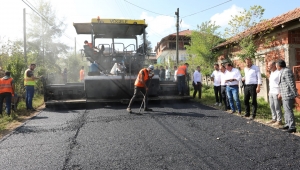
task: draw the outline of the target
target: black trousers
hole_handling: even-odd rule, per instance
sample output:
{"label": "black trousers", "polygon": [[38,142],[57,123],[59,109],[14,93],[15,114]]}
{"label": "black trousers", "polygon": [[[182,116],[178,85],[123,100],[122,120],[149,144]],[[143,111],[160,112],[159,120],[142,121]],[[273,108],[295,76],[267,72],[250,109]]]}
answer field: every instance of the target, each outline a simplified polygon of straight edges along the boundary
{"label": "black trousers", "polygon": [[148,103],[148,92],[146,95],[146,89],[143,87],[139,87],[135,86],[134,91],[133,97],[132,97],[128,106],[128,108],[131,108],[131,106],[135,99],[137,95],[141,92],[142,92],[145,97],[144,100],[145,98],[144,105],[144,109],[149,107],[147,107]]}
{"label": "black trousers", "polygon": [[221,94],[223,102],[225,106],[226,111],[227,110],[230,110],[231,109],[229,103],[228,96],[227,95],[226,86],[221,86]]}
{"label": "black trousers", "polygon": [[252,100],[252,114],[255,118],[256,114],[257,108],[257,94],[256,92],[257,84],[252,84],[254,85],[245,85],[244,90],[244,102],[246,111],[246,115],[249,116],[250,116],[250,96]]}
{"label": "black trousers", "polygon": [[196,83],[198,84],[194,84],[193,82],[194,90],[193,97],[194,99],[198,91],[198,98],[201,99],[202,91],[202,84],[199,82]]}
{"label": "black trousers", "polygon": [[221,86],[214,86],[214,90],[216,102],[218,103],[222,103],[221,90]]}

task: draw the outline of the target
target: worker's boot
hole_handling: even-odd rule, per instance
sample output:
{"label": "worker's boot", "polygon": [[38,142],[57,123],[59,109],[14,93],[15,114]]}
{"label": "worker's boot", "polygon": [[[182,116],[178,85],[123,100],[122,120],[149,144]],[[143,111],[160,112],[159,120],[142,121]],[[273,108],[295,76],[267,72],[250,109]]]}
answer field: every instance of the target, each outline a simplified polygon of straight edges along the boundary
{"label": "worker's boot", "polygon": [[132,112],[131,108],[127,108],[127,112],[129,113],[133,113]]}

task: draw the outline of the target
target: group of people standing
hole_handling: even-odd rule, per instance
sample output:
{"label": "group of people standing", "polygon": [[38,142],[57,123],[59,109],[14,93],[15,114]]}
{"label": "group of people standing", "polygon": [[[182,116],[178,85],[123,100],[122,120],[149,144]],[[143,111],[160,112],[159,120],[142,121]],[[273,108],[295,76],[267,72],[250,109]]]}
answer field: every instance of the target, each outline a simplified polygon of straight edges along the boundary
{"label": "group of people standing", "polygon": [[[231,109],[231,113],[236,113],[244,117],[250,117],[250,121],[256,117],[257,111],[257,95],[260,91],[262,82],[261,75],[259,67],[253,64],[251,58],[246,58],[245,61],[246,66],[244,69],[245,76],[243,78],[238,68],[233,67],[231,63],[227,63],[223,65],[215,64],[213,73],[210,75],[214,83],[214,90],[216,102],[214,106],[222,106],[222,102],[224,103],[226,111]],[[268,93],[269,97],[270,108],[272,115],[272,120],[267,123],[279,126],[284,125],[280,128],[283,129],[290,133],[296,132],[295,121],[293,110],[295,101],[295,99],[298,95],[296,88],[293,74],[291,70],[287,68],[284,60],[279,60],[277,61],[270,61],[268,64],[268,71],[270,71],[269,83],[270,89]],[[244,96],[245,114],[241,115],[241,105],[239,97],[239,88],[242,84],[244,88]],[[282,123],[281,102],[284,110],[285,124]],[[250,114],[250,98],[252,101],[252,111]],[[198,77],[194,73],[194,80]],[[195,92],[199,89],[195,89],[194,96],[195,98]]]}
{"label": "group of people standing", "polygon": [[[6,112],[9,117],[11,113],[11,105],[12,97],[16,96],[15,91],[15,85],[14,80],[11,76],[11,72],[9,71],[5,71],[5,76],[0,79],[0,109],[1,109],[0,113],[2,116],[2,112],[3,102],[5,98],[6,104]],[[24,84],[26,92],[25,98],[26,108],[28,110],[35,111],[35,110],[32,105],[32,101],[34,96],[34,92],[35,80],[39,79],[41,77],[35,77],[34,74],[34,69],[36,68],[36,64],[30,64],[29,68],[24,72]]]}

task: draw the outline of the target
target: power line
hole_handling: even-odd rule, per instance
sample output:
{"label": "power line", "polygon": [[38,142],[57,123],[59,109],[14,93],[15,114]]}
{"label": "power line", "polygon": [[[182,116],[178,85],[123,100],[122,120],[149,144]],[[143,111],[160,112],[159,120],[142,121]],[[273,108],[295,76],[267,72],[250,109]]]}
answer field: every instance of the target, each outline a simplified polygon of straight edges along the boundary
{"label": "power line", "polygon": [[[30,8],[39,16],[47,23],[48,23],[48,25],[52,27],[51,29],[53,29],[53,25],[54,24],[50,24],[46,17],[42,14],[39,12],[38,13],[38,9],[37,9],[27,0],[26,1],[26,2],[23,0],[22,1]],[[69,36],[64,33],[62,33],[64,36],[73,41],[73,39]],[[58,20],[61,22],[63,21]]]}
{"label": "power line", "polygon": [[[171,15],[167,15],[155,12],[149,10],[142,7],[136,5],[126,0],[123,0],[126,2],[134,6],[149,12],[152,13],[159,15],[168,16],[169,16]],[[173,16],[171,16],[171,17],[172,17]]]}
{"label": "power line", "polygon": [[49,23],[45,17],[34,9],[33,10],[33,6],[32,8],[28,3],[23,0],[22,1],[30,8],[39,16],[46,22],[51,26],[53,25]]}
{"label": "power line", "polygon": [[194,15],[196,15],[197,14],[208,10],[219,6],[229,2],[229,1],[233,1],[231,0],[226,1],[224,2],[209,8],[203,10],[198,12],[187,15],[181,18],[183,18],[188,17]]}

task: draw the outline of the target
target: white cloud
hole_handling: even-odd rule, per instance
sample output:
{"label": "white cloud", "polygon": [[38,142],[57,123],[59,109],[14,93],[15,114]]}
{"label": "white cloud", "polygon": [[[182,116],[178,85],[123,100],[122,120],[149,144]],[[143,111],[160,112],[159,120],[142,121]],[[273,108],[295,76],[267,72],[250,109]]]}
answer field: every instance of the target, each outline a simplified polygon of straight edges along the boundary
{"label": "white cloud", "polygon": [[243,10],[244,9],[235,5],[233,5],[228,9],[224,10],[222,13],[218,13],[214,15],[210,18],[211,21],[215,21],[216,25],[218,25],[222,27],[227,26],[229,21],[231,20],[231,16],[237,15],[239,12]]}
{"label": "white cloud", "polygon": [[[148,15],[146,12],[143,12],[140,17],[140,19],[145,19],[147,24],[148,24],[147,30],[149,41],[151,41],[152,45],[152,47],[156,46],[156,43],[160,41],[163,38],[168,35],[176,32],[176,19],[175,17],[167,16],[161,16],[163,15],[153,17],[153,16]],[[190,26],[187,24],[182,20],[181,24],[180,25],[180,30],[184,30],[189,28]]]}

